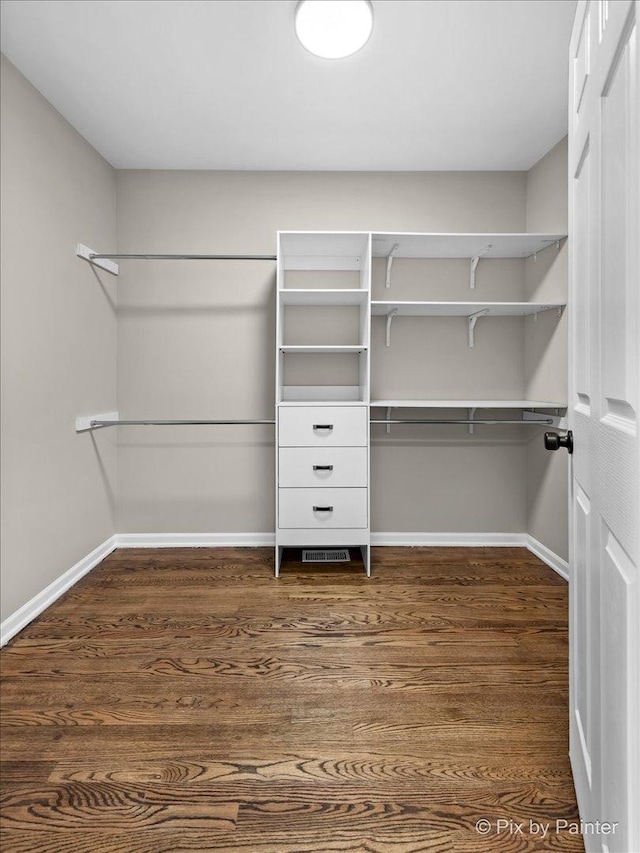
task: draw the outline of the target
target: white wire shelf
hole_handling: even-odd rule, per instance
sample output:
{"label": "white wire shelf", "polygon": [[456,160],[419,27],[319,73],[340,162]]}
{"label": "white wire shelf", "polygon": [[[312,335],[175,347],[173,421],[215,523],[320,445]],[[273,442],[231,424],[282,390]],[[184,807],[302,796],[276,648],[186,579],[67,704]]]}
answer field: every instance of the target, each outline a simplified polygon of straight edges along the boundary
{"label": "white wire shelf", "polygon": [[372,234],[372,252],[374,257],[387,257],[397,244],[395,258],[471,258],[482,253],[485,259],[502,258],[521,258],[531,256],[565,239],[567,234],[529,233],[401,233],[380,232]]}
{"label": "white wire shelf", "polygon": [[565,303],[500,302],[447,302],[425,301],[372,301],[371,312],[373,316],[386,316],[386,347],[391,345],[391,327],[394,317],[403,316],[442,317],[462,317],[468,320],[468,346],[473,348],[475,339],[475,328],[479,318],[536,315],[541,312],[556,309],[560,317]]}
{"label": "white wire shelf", "polygon": [[447,302],[425,301],[371,301],[371,312],[373,316],[387,316],[393,311],[398,316],[469,317],[482,311],[486,317],[525,316],[534,314],[553,309],[562,309],[567,303],[496,302]]}
{"label": "white wire shelf", "polygon": [[394,408],[422,408],[445,409],[467,408],[484,409],[566,409],[567,403],[557,402],[526,400],[490,400],[486,399],[478,400],[441,400],[375,399],[370,402],[371,407]]}

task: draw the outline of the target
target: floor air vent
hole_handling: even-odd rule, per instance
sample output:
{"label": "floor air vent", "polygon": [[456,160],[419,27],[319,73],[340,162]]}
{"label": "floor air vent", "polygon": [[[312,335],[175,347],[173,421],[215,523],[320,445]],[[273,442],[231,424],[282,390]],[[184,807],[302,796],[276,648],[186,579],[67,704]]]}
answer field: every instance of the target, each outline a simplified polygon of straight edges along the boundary
{"label": "floor air vent", "polygon": [[330,550],[302,550],[302,562],[349,562],[350,558],[349,551],[345,549],[334,549]]}

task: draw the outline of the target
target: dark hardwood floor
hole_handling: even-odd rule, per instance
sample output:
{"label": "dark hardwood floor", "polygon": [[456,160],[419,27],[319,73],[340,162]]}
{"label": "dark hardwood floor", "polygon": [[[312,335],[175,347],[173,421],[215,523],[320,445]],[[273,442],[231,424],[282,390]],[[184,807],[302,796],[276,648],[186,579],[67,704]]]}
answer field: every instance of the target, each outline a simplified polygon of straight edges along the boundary
{"label": "dark hardwood floor", "polygon": [[[564,582],[525,549],[374,548],[372,578],[367,580],[359,565],[314,567],[288,560],[278,581],[272,577],[272,549],[118,550],[12,641],[2,653],[2,853],[175,853],[198,850],[256,853],[395,852],[515,853],[583,850],[568,758],[567,588]],[[484,836],[474,827],[480,818],[492,823]],[[568,821],[572,829],[556,833],[556,820]],[[545,838],[528,821],[550,826]]]}

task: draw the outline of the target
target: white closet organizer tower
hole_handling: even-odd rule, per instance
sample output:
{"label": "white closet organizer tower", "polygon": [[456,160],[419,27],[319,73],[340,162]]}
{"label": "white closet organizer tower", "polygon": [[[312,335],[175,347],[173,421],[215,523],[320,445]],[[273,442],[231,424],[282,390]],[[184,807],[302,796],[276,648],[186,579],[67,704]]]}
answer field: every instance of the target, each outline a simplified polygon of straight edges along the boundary
{"label": "white closet organizer tower", "polygon": [[276,540],[275,573],[278,577],[284,548],[361,548],[366,574],[370,575],[369,431],[370,297],[371,244],[370,233],[278,232],[276,349]]}
{"label": "white closet organizer tower", "polygon": [[[407,316],[430,318],[458,317],[468,322],[462,345],[474,348],[477,321],[490,317],[523,317],[554,309],[560,317],[565,301],[538,302],[481,300],[476,285],[476,270],[483,259],[523,259],[560,247],[564,234],[515,234],[315,232],[278,232],[276,412],[277,469],[275,573],[278,577],[284,548],[361,547],[366,573],[370,574],[369,423],[467,424],[471,434],[475,424],[561,423],[557,417],[566,410],[566,400],[491,398],[481,395],[457,394],[452,383],[450,399],[437,399],[427,392],[421,398],[403,399],[399,394],[370,399],[370,346],[372,317],[386,317],[385,345],[390,347],[393,318]],[[466,285],[472,299],[452,301],[410,301],[394,298],[393,265],[395,258],[468,260]],[[386,258],[385,299],[371,301],[371,259]],[[415,410],[410,419],[396,418],[393,409]],[[370,417],[370,408],[387,412]],[[451,410],[455,414],[438,414],[437,410]]]}

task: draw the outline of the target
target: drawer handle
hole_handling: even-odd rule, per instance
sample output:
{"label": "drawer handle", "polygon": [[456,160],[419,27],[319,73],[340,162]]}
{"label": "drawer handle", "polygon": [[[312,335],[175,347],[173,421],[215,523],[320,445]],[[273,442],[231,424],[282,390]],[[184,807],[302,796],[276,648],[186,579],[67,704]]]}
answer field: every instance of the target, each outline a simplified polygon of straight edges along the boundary
{"label": "drawer handle", "polygon": [[316,512],[332,512],[333,510],[333,506],[313,506],[313,511]]}
{"label": "drawer handle", "polygon": [[333,424],[314,424],[313,427],[314,430],[333,430],[334,427]]}
{"label": "drawer handle", "polygon": [[332,471],[334,467],[333,465],[314,465],[312,466],[314,471]]}

